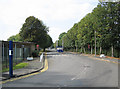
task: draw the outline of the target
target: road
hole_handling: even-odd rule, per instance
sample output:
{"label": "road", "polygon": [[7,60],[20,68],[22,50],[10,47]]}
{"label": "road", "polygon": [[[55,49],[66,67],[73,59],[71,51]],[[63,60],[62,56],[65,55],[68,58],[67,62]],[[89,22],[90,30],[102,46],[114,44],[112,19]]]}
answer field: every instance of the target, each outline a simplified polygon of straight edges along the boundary
{"label": "road", "polygon": [[92,59],[92,57],[83,56],[79,54],[63,53],[52,52],[48,52],[47,55],[48,66],[48,70],[44,72],[36,74],[36,75],[31,76],[21,79],[5,83],[4,85],[3,83],[3,87],[118,87],[118,65],[116,64],[103,61]]}

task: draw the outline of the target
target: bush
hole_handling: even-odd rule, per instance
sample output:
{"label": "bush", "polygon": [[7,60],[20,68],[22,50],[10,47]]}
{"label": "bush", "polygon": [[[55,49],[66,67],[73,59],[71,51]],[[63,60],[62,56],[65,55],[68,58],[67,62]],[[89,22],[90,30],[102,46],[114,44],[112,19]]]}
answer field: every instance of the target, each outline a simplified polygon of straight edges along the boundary
{"label": "bush", "polygon": [[34,50],[32,53],[33,58],[34,57],[38,57],[39,55],[39,51],[38,50]]}

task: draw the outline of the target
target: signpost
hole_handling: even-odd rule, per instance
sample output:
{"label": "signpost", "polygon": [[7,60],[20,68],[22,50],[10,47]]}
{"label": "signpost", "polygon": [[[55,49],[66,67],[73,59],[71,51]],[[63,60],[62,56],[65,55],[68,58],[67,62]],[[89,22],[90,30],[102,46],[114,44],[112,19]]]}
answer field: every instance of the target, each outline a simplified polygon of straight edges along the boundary
{"label": "signpost", "polygon": [[9,76],[12,77],[13,77],[13,42],[11,41],[9,41]]}

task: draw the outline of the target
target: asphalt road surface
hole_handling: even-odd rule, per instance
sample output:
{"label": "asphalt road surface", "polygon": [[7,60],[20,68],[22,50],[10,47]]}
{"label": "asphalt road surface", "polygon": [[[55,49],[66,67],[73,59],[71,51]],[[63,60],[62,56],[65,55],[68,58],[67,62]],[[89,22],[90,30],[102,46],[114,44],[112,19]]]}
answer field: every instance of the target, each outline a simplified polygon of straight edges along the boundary
{"label": "asphalt road surface", "polygon": [[3,83],[3,87],[118,87],[118,65],[116,64],[103,61],[92,59],[92,57],[83,56],[79,54],[79,55],[68,53],[62,53],[52,52],[48,52],[47,54],[48,66],[48,70],[44,72],[38,74],[25,78],[13,81],[8,82],[4,84]]}

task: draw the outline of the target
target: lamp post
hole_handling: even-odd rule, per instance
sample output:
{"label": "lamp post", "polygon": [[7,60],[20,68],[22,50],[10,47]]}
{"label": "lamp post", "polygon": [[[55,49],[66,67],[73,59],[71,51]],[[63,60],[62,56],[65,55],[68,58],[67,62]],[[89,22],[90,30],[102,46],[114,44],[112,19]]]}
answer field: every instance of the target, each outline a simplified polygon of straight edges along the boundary
{"label": "lamp post", "polygon": [[95,31],[95,57],[96,55],[96,29]]}

